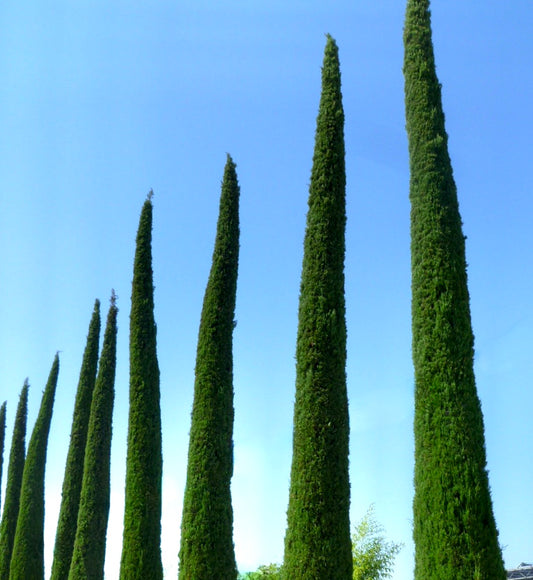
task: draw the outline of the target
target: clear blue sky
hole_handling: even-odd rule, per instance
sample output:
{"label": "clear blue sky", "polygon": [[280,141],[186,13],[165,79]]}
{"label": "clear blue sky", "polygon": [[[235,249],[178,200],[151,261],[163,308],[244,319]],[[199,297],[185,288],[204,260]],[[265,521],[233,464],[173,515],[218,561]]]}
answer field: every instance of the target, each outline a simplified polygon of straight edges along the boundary
{"label": "clear blue sky", "polygon": [[[347,202],[346,294],[349,338],[347,367],[351,420],[351,513],[354,524],[372,502],[389,538],[406,544],[397,561],[396,580],[412,578],[413,372],[411,359],[408,164],[404,116],[402,64],[403,1],[227,0],[50,2],[5,1],[0,8],[0,331],[0,400],[8,400],[6,464],[18,395],[26,375],[31,383],[28,425],[32,428],[55,351],[60,350],[61,364],[46,473],[46,565],[49,570],[76,386],[94,298],[101,298],[105,318],[111,287],[119,294],[119,338],[112,457],[112,503],[108,533],[107,578],[116,579],[120,557],[128,396],[128,317],[135,235],[142,203],[151,187],[155,191],[153,246],[164,446],[163,557],[167,578],[175,578],[193,388],[197,329],[214,239],[225,152],[234,156],[241,186],[241,251],[234,344],[235,421],[234,532],[237,559],[241,571],[282,559],[291,455],[295,340],[302,249],[325,33],[330,33],[339,44],[346,118]],[[507,566],[533,559],[533,546],[526,525],[533,517],[533,423],[531,419],[533,375],[532,191],[533,11],[532,0],[496,1],[433,0],[434,43],[467,246],[473,325],[476,338],[476,377],[485,418],[488,464],[495,512]]]}

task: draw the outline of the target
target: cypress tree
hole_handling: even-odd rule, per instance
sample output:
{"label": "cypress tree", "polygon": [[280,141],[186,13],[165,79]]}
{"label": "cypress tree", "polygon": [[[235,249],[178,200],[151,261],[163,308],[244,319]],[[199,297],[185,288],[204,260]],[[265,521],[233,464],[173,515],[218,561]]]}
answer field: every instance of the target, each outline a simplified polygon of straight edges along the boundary
{"label": "cypress tree", "polygon": [[83,479],[75,540],[68,580],[104,580],[104,568],[106,537],[110,500],[110,461],[116,356],[117,314],[116,297],[113,291],[109,309],[96,382],[91,405],[83,474]]}
{"label": "cypress tree", "polygon": [[[6,419],[6,401],[0,406],[0,491],[1,489],[2,476],[3,468],[3,458],[5,437]],[[0,498],[1,500],[1,493]]]}
{"label": "cypress tree", "polygon": [[84,459],[90,411],[97,370],[100,326],[100,302],[96,299],[90,323],[80,374],[75,403],[69,446],[62,491],[62,498],[56,534],[51,580],[66,580],[68,576],[74,543],[82,482]]}
{"label": "cypress tree", "polygon": [[154,308],[151,240],[152,228],[152,191],[142,207],[136,242],[130,316],[130,383],[128,436],[123,543],[120,572],[120,580],[158,580],[162,578],[162,567],[160,541],[161,529],[162,444],[161,433],[159,372],[156,349],[156,326],[154,318]]}
{"label": "cypress tree", "polygon": [[20,494],[25,458],[25,441],[27,416],[28,384],[27,378],[20,393],[13,431],[9,461],[5,499],[0,528],[0,580],[9,580],[10,564],[19,510]]}
{"label": "cypress tree", "polygon": [[43,395],[39,412],[30,440],[24,468],[20,496],[20,504],[10,568],[9,580],[43,580],[44,576],[44,494],[45,472],[48,437],[52,415],[59,368],[59,358],[56,354]]}
{"label": "cypress tree", "polygon": [[493,580],[506,577],[501,556],[488,483],[482,412],[476,389],[473,367],[473,340],[466,269],[465,245],[455,183],[447,143],[440,85],[436,75],[428,0],[408,0],[404,32],[405,57],[404,62],[406,116],[409,145],[410,167],[413,355],[415,373],[415,490],[414,505],[415,578],[422,580]]}
{"label": "cypress tree", "polygon": [[299,317],[296,356],[296,394],[294,412],[293,451],[283,574],[289,580],[309,579],[352,580],[352,561],[349,516],[349,485],[348,462],[349,425],[346,378],[346,332],[344,286],[345,225],[346,220],[345,201],[344,121],[338,53],[336,42],[328,34],[322,70],[322,91],[318,115],[310,186],[299,304]]}
{"label": "cypress tree", "polygon": [[228,154],[223,179],[216,238],[210,274],[205,292],[198,338],[194,395],[188,457],[188,467],[181,530],[179,576],[181,580],[212,578],[219,580],[236,580],[237,574],[233,541],[233,514],[231,500],[230,483],[233,471],[233,365],[232,346],[239,252],[239,187],[234,163]]}

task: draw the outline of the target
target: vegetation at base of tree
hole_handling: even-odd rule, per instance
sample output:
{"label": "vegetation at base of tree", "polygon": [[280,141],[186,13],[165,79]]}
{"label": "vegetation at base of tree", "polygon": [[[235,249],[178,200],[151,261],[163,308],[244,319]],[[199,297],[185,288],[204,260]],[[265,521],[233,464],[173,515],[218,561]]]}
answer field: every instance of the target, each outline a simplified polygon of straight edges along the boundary
{"label": "vegetation at base of tree", "polygon": [[0,525],[0,580],[9,580],[10,563],[13,547],[19,509],[20,495],[25,459],[25,445],[28,393],[29,386],[26,378],[21,391],[15,419],[12,437],[4,505]]}
{"label": "vegetation at base of tree", "polygon": [[265,579],[272,580],[281,580],[282,576],[282,567],[278,564],[272,563],[268,565],[261,565],[256,571],[244,573],[239,574],[238,580],[261,580]]}
{"label": "vegetation at base of tree", "polygon": [[465,245],[455,183],[448,151],[440,84],[436,75],[428,0],[408,0],[404,31],[405,56],[404,60],[405,100],[410,166],[413,354],[415,373],[415,491],[414,504],[415,580],[493,580],[506,578],[493,514],[486,465],[483,418],[476,388],[473,367],[473,340],[466,269]]}
{"label": "vegetation at base of tree", "polygon": [[20,497],[20,504],[10,568],[9,580],[43,580],[44,576],[44,492],[46,459],[48,439],[52,415],[59,368],[59,358],[56,354],[42,398],[40,408],[29,443],[23,473]]}
{"label": "vegetation at base of tree", "polygon": [[3,463],[4,445],[5,439],[6,417],[6,408],[7,402],[4,402],[0,408],[0,490],[1,488],[2,477],[3,467]]}
{"label": "vegetation at base of tree", "polygon": [[73,551],[76,529],[83,474],[83,469],[90,411],[97,371],[100,328],[100,302],[96,299],[89,327],[86,345],[83,357],[77,391],[64,478],[62,490],[62,499],[57,526],[51,580],[67,580]]}
{"label": "vegetation at base of tree", "polygon": [[383,526],[376,521],[374,515],[374,508],[372,505],[367,512],[356,526],[352,535],[353,580],[382,580],[392,577],[395,558],[402,548],[402,544],[385,540]]}
{"label": "vegetation at base of tree", "polygon": [[96,382],[91,405],[83,474],[83,481],[77,523],[77,527],[70,570],[68,580],[103,580],[106,542],[106,534],[110,503],[110,462],[116,357],[117,314],[116,297],[113,291],[109,309]]}
{"label": "vegetation at base of tree", "polygon": [[322,91],[318,115],[311,177],[300,294],[296,362],[296,395],[294,413],[293,452],[283,573],[287,580],[306,578],[327,578],[331,580],[352,580],[352,562],[349,515],[350,493],[348,469],[349,425],[346,380],[346,333],[344,287],[345,228],[346,221],[344,127],[338,48],[332,37],[328,34],[322,70]]}
{"label": "vegetation at base of tree", "polygon": [[123,542],[120,571],[120,580],[160,580],[163,575],[161,556],[161,514],[162,452],[159,372],[156,348],[156,326],[154,318],[154,296],[151,241],[152,235],[152,192],[150,192],[142,208],[137,235],[132,288],[130,323],[130,377],[129,410]]}
{"label": "vegetation at base of tree", "polygon": [[232,344],[238,268],[239,244],[239,187],[234,163],[228,154],[223,178],[216,238],[211,269],[204,297],[198,340],[195,376],[195,385],[189,445],[187,478],[182,519],[179,576],[181,580],[212,578],[219,580],[236,580],[237,574],[233,541],[233,515],[230,486],[233,469],[233,363]]}
{"label": "vegetation at base of tree", "polygon": [[[372,505],[356,526],[352,535],[353,580],[384,580],[392,576],[394,560],[403,546],[402,544],[389,541],[385,538],[383,526],[377,522],[374,516],[374,508]],[[272,563],[268,565],[262,565],[255,571],[240,574],[237,580],[260,580],[264,579],[281,580],[283,572],[282,565]]]}

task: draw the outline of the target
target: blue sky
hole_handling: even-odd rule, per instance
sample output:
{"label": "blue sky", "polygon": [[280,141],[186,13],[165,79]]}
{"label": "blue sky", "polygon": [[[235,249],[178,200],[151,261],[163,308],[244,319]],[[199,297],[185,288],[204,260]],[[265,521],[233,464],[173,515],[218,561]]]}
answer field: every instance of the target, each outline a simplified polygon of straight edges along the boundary
{"label": "blue sky", "polygon": [[[164,448],[162,544],[166,577],[175,578],[193,388],[196,341],[202,299],[210,265],[226,151],[235,159],[241,188],[241,251],[234,344],[235,425],[234,528],[236,555],[241,571],[282,559],[291,455],[295,341],[302,248],[325,34],[330,33],[339,45],[346,119],[347,209],[346,295],[348,331],[348,382],[351,422],[351,514],[354,524],[372,503],[389,539],[406,544],[397,560],[395,579],[412,578],[413,370],[411,361],[408,166],[403,103],[402,40],[404,1],[239,0],[67,2],[7,2],[0,7],[0,79],[0,400],[8,400],[6,462],[18,395],[26,375],[30,382],[28,426],[31,431],[55,351],[60,350],[61,366],[49,446],[46,479],[46,567],[50,567],[74,398],[94,298],[101,298],[104,317],[112,287],[119,296],[118,358],[112,456],[112,497],[106,565],[107,579],[116,578],[120,558],[128,394],[128,317],[135,235],[141,206],[149,189],[155,190],[153,251]],[[473,327],[476,338],[476,376],[485,419],[487,452],[495,514],[508,567],[533,558],[533,547],[526,523],[533,518],[532,390],[533,282],[529,267],[533,245],[531,148],[533,81],[531,73],[533,6],[532,2],[434,0],[432,9],[435,50],[467,246]]]}

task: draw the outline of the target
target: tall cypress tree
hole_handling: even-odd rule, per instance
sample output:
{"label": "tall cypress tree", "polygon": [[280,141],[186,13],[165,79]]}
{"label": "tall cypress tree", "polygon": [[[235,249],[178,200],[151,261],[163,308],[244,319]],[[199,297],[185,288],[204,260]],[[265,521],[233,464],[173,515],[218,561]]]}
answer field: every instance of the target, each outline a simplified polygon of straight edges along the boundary
{"label": "tall cypress tree", "polygon": [[190,434],[187,479],[181,528],[181,541],[179,575],[180,580],[216,578],[220,580],[236,580],[237,574],[233,541],[233,514],[231,500],[230,483],[233,471],[233,365],[232,346],[239,252],[239,187],[234,163],[228,154],[223,178],[216,238],[211,269],[204,297],[198,340],[195,379],[194,399]]}
{"label": "tall cypress tree", "polygon": [[69,446],[62,491],[62,498],[56,534],[51,580],[66,580],[68,576],[74,543],[82,482],[85,451],[90,411],[97,370],[100,327],[100,302],[96,299],[90,323],[80,374],[75,403]]}
{"label": "tall cypress tree", "polygon": [[3,458],[5,437],[6,419],[6,401],[0,406],[0,490],[1,488],[2,477],[3,467]]}
{"label": "tall cypress tree", "polygon": [[75,540],[68,580],[103,580],[107,526],[110,502],[110,461],[116,356],[117,314],[116,297],[113,291],[107,319],[103,345],[91,407],[83,474],[83,479]]}
{"label": "tall cypress tree", "polygon": [[156,349],[156,326],[154,318],[154,308],[151,240],[152,230],[152,191],[142,207],[136,242],[130,318],[130,383],[128,436],[123,543],[120,572],[120,580],[157,580],[162,578],[162,567],[160,541],[161,535],[161,510],[162,454],[159,373]]}
{"label": "tall cypress tree", "polygon": [[436,75],[428,0],[408,0],[404,33],[405,54],[404,65],[406,114],[410,161],[413,356],[415,372],[415,490],[414,507],[415,578],[422,580],[461,580],[505,578],[488,483],[482,412],[476,389],[473,367],[473,339],[466,271],[465,246],[455,184],[448,149],[440,86]]}
{"label": "tall cypress tree", "polygon": [[349,485],[348,462],[349,425],[346,378],[346,336],[344,284],[345,226],[346,219],[345,198],[344,124],[338,52],[336,42],[328,35],[322,71],[322,91],[317,122],[300,292],[296,363],[296,394],[294,412],[293,452],[283,574],[289,580],[306,578],[352,580],[352,562],[349,517]]}
{"label": "tall cypress tree", "polygon": [[27,378],[20,393],[13,431],[9,461],[5,499],[0,528],[0,580],[9,580],[9,572],[19,509],[20,495],[25,459],[25,441],[27,416],[28,384]]}
{"label": "tall cypress tree", "polygon": [[43,580],[44,576],[44,494],[45,472],[48,438],[53,408],[59,368],[59,358],[56,354],[43,395],[39,412],[28,447],[27,455],[24,467],[20,498],[20,506],[10,568],[9,580]]}

